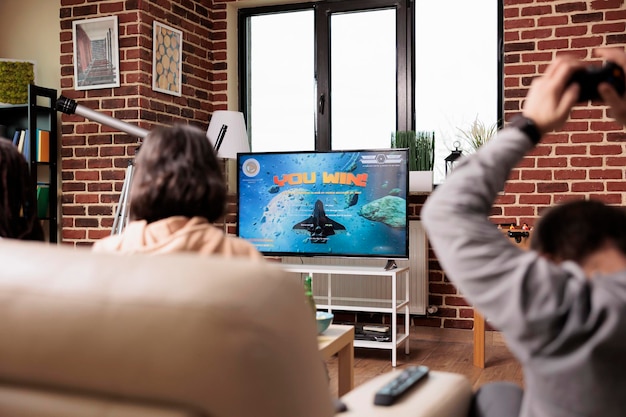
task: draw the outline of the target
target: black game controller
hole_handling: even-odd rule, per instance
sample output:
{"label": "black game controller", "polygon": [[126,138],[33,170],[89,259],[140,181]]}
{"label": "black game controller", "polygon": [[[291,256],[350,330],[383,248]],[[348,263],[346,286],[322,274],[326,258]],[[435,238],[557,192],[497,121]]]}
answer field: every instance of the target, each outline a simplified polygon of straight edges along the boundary
{"label": "black game controller", "polygon": [[597,88],[600,83],[605,82],[610,83],[619,95],[623,96],[626,90],[626,79],[623,68],[612,62],[608,61],[602,68],[590,66],[575,72],[570,80],[570,84],[574,82],[580,84],[580,90],[578,102],[583,102],[591,100],[601,100]]}

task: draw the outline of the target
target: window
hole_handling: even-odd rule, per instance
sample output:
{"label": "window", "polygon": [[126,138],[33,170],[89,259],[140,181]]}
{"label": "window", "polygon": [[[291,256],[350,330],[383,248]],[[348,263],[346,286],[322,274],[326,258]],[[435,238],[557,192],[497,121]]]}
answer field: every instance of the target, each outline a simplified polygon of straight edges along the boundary
{"label": "window", "polygon": [[252,151],[274,151],[311,150],[315,148],[315,89],[314,66],[314,15],[312,10],[301,10],[250,16],[248,20],[247,76],[246,113],[247,126],[252,135]]}
{"label": "window", "polygon": [[442,182],[445,174],[445,158],[454,148],[453,143],[458,140],[465,155],[473,150],[463,138],[460,130],[467,130],[474,121],[478,120],[488,128],[502,120],[501,100],[502,92],[502,68],[500,63],[501,17],[500,2],[482,0],[478,1],[458,0],[415,0],[415,130],[435,131],[436,142],[435,151],[434,184]]}
{"label": "window", "polygon": [[488,125],[501,119],[501,70],[498,46],[501,41],[501,6],[494,0],[345,0],[243,9],[239,10],[240,86],[240,105],[246,115],[253,151],[355,149],[388,148],[394,130],[433,130],[437,133],[435,182],[440,182],[443,175],[443,160],[451,150],[459,132],[477,118]]}
{"label": "window", "polygon": [[240,10],[240,49],[242,58],[240,65],[241,102],[248,123],[252,151],[293,150],[365,149],[388,148],[392,132],[396,130],[398,122],[406,126],[406,115],[399,115],[398,109],[406,109],[404,90],[398,87],[398,80],[406,77],[406,53],[405,34],[406,6],[404,1],[390,0],[326,2]]}
{"label": "window", "polygon": [[331,131],[330,137],[333,149],[372,149],[389,147],[391,132],[396,131],[396,97],[397,93],[396,70],[396,13],[394,9],[379,10],[336,14],[331,15],[331,56],[330,75],[332,82]]}

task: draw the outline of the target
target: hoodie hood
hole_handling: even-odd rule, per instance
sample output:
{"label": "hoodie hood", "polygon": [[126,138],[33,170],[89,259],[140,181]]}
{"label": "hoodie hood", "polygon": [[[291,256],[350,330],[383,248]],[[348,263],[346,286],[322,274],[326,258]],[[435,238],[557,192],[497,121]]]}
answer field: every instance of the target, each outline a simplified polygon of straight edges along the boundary
{"label": "hoodie hood", "polygon": [[244,255],[256,258],[262,258],[261,254],[250,244],[242,239],[227,236],[218,228],[209,223],[205,218],[199,217],[190,218],[178,216],[168,218],[148,224],[145,220],[129,222],[122,234],[112,236],[102,239],[94,244],[93,250],[103,252],[117,252],[131,254],[164,254],[178,252],[194,252],[202,254],[218,254],[230,256],[237,256]]}

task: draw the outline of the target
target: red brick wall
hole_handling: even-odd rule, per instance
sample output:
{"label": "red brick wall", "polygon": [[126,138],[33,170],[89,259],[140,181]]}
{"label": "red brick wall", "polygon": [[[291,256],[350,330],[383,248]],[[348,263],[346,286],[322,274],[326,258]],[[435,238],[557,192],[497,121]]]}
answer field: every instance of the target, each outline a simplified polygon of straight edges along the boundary
{"label": "red brick wall", "polygon": [[[155,0],[150,2],[138,0],[116,1],[61,0],[61,54],[63,94],[82,104],[147,128],[155,124],[168,124],[182,119],[204,127],[212,110],[226,108],[227,85],[237,81],[226,79],[226,1]],[[624,204],[624,167],[626,163],[623,142],[626,138],[623,128],[608,121],[604,106],[577,106],[563,130],[548,136],[536,150],[519,165],[493,211],[493,221],[499,223],[533,223],[545,207],[566,199],[596,197],[615,204]],[[545,67],[558,53],[572,53],[581,58],[592,60],[591,49],[601,45],[625,47],[626,41],[626,8],[623,0],[565,1],[530,0],[504,0],[505,73],[504,82],[505,120],[518,112],[532,78],[544,71]],[[64,116],[61,165],[63,178],[63,241],[70,244],[82,245],[108,234],[128,159],[133,155],[136,139],[76,116]],[[120,17],[120,57],[123,87],[103,90],[73,91],[72,20],[114,14]],[[169,96],[151,91],[151,35],[153,18],[184,31],[183,98]],[[429,260],[430,271],[429,303],[439,307],[438,313],[426,318],[416,318],[416,324],[450,328],[473,328],[473,309],[447,280],[432,251]],[[416,195],[410,198],[410,217],[417,220],[425,197]],[[235,221],[233,196],[226,221],[231,225]]]}
{"label": "red brick wall", "polygon": [[[206,130],[210,113],[217,107],[213,90],[222,88],[213,79],[213,74],[219,74],[212,53],[212,23],[209,13],[209,1],[194,2],[187,0],[177,1],[161,0],[148,2],[139,0],[61,0],[60,16],[61,20],[61,94],[75,100],[79,104],[115,118],[149,129],[155,125],[170,125],[176,122],[192,123]],[[94,240],[110,234],[115,210],[125,176],[125,169],[133,156],[137,145],[137,139],[110,127],[75,115],[62,115],[61,158],[60,162],[62,179],[62,239],[64,243],[76,245],[90,245]],[[118,16],[119,52],[121,87],[75,91],[74,84],[72,21],[112,15]],[[183,31],[182,97],[152,91],[152,29],[153,19]]]}
{"label": "red brick wall", "polygon": [[[598,198],[612,204],[625,205],[624,191],[626,190],[624,145],[626,138],[624,127],[608,121],[605,107],[597,105],[583,105],[575,108],[570,119],[561,131],[548,135],[542,142],[513,172],[503,194],[498,199],[493,211],[493,221],[499,223],[532,224],[546,207],[568,199]],[[504,0],[504,107],[506,120],[519,111],[532,79],[543,72],[545,68],[557,55],[567,53],[593,62],[592,49],[601,46],[617,46],[623,48],[626,43],[626,8],[622,0],[566,1],[525,0]],[[432,252],[430,258],[430,303],[439,307],[439,312],[432,317],[417,320],[417,324],[455,328],[473,328],[473,312],[464,299],[447,280]]]}

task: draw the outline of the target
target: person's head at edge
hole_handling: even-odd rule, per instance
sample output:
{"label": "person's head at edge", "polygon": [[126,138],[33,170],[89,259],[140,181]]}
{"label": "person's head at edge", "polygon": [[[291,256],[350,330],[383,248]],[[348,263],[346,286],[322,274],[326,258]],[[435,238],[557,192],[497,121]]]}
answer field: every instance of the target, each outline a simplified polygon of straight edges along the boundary
{"label": "person's head at edge", "polygon": [[135,166],[130,195],[130,220],[145,220],[149,223],[174,216],[192,217],[197,216],[203,217],[212,223],[224,214],[226,201],[226,186],[217,157],[209,141],[202,130],[192,126],[179,124],[171,127],[156,127],[145,137],[135,160]]}
{"label": "person's head at edge", "polygon": [[[610,253],[614,251],[626,257],[626,210],[620,207],[610,206],[600,201],[594,200],[577,200],[567,202],[553,207],[545,211],[538,221],[534,229],[530,244],[531,249],[535,250],[555,262],[574,261],[583,267],[590,275],[600,272],[610,272],[608,268],[611,264],[603,264],[611,258]],[[595,254],[604,254],[602,265],[595,262]]]}
{"label": "person's head at edge", "polygon": [[24,157],[10,141],[0,137],[0,209],[2,213],[0,217],[0,237],[5,238],[44,241],[43,230],[37,216],[36,190],[32,187],[28,164]]}

